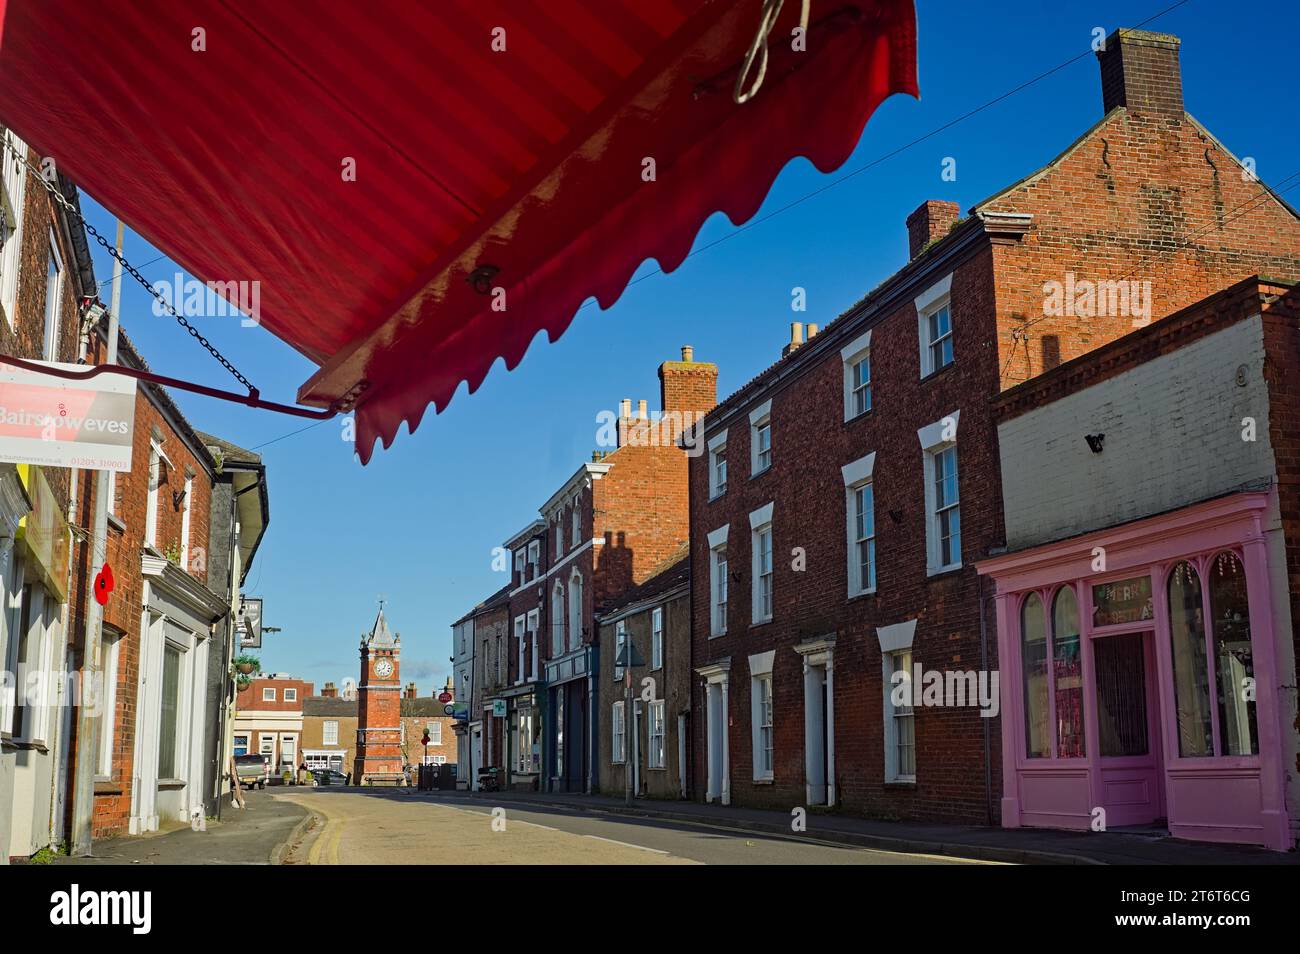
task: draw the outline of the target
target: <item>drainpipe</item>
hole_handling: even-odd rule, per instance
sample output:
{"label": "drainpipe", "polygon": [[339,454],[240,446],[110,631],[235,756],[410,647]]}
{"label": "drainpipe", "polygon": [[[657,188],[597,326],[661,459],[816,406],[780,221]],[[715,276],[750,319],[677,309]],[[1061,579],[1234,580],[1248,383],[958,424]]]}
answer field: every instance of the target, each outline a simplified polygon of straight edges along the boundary
{"label": "drainpipe", "polygon": [[[989,825],[993,827],[994,819],[991,768],[991,737],[990,718],[982,717],[983,747],[986,800],[986,820]],[[990,679],[988,661],[987,614],[986,610],[985,579],[983,575],[979,575],[979,603],[981,668],[987,679]]]}

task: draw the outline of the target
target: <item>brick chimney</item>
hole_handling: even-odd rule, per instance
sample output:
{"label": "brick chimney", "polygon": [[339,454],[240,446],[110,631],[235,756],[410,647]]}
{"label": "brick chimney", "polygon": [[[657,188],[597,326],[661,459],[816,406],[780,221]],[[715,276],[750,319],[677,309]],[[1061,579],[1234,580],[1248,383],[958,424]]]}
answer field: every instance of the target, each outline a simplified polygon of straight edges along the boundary
{"label": "brick chimney", "polygon": [[448,675],[443,691],[451,695],[454,702],[455,698],[455,691],[453,678]]}
{"label": "brick chimney", "polygon": [[1166,115],[1181,117],[1184,111],[1179,60],[1179,38],[1172,35],[1139,30],[1119,29],[1107,37],[1104,48],[1097,52],[1101,73],[1104,110],[1108,112],[1119,105],[1139,113]]}
{"label": "brick chimney", "polygon": [[927,200],[906,218],[906,224],[908,232],[910,258],[915,259],[928,244],[947,235],[960,216],[960,207],[954,202],[939,200]]}
{"label": "brick chimney", "polygon": [[324,698],[337,698],[338,692],[336,685],[332,682],[326,682],[322,688],[321,695]]}
{"label": "brick chimney", "polygon": [[413,700],[417,698],[417,686],[415,682],[409,682],[405,688],[403,695],[404,699]]}
{"label": "brick chimney", "polygon": [[665,412],[707,412],[717,404],[716,383],[718,370],[716,364],[695,361],[692,346],[686,345],[681,348],[681,361],[666,361],[658,368],[661,385],[661,406]]}

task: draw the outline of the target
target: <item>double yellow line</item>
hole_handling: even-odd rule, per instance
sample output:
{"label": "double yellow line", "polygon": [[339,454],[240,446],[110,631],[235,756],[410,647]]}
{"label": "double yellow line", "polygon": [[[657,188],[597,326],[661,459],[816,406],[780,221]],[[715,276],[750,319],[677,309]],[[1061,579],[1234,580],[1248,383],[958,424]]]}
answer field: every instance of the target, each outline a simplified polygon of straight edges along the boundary
{"label": "double yellow line", "polygon": [[316,813],[324,818],[326,823],[323,829],[313,843],[308,856],[308,865],[314,865],[322,864],[329,865],[341,865],[339,847],[344,823],[342,819],[332,816],[319,809],[315,809]]}

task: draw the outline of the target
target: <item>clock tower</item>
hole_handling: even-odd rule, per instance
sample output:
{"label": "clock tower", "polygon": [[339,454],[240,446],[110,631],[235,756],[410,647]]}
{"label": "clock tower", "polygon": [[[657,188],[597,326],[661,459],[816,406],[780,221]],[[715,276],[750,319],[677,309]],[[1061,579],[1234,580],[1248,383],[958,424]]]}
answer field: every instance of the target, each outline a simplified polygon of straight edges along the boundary
{"label": "clock tower", "polygon": [[403,778],[403,759],[400,734],[400,634],[390,633],[381,603],[377,617],[370,633],[362,636],[360,647],[361,670],[358,691],[358,722],[356,755],[353,777],[357,784],[372,784],[378,782],[400,782]]}

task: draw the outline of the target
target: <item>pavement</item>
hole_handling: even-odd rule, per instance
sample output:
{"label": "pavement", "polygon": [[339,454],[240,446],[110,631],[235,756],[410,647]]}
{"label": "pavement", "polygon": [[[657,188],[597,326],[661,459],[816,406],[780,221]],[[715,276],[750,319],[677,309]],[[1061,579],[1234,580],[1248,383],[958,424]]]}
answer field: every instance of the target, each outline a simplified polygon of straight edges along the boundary
{"label": "pavement", "polygon": [[248,807],[241,811],[230,806],[228,797],[222,806],[222,822],[208,821],[207,832],[196,832],[187,827],[137,836],[123,836],[94,842],[92,858],[55,857],[52,865],[215,865],[276,864],[298,827],[310,822],[310,815],[302,806],[276,795],[277,789],[245,792]]}
{"label": "pavement", "polygon": [[[1299,852],[1276,852],[1249,846],[1212,844],[1186,841],[1150,832],[1076,832],[1041,829],[1012,829],[875,820],[837,813],[813,811],[806,816],[806,831],[796,837],[807,841],[880,850],[1022,864],[1180,865],[1300,865]],[[457,792],[424,794],[435,799],[487,802],[502,806],[521,804],[601,817],[619,817],[708,826],[755,834],[791,835],[791,815],[781,812],[693,802],[637,799],[628,807],[622,798],[595,795]]]}

